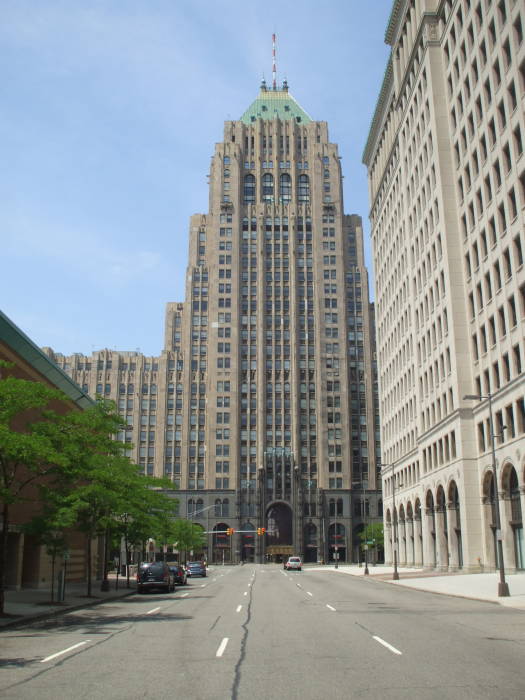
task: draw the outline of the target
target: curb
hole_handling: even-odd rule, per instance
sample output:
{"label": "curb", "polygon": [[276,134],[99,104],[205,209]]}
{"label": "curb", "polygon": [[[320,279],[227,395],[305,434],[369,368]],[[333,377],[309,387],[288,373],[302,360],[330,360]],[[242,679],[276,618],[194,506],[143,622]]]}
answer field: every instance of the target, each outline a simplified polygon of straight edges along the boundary
{"label": "curb", "polygon": [[3,629],[19,627],[48,619],[56,618],[74,611],[87,608],[128,597],[136,593],[136,590],[130,590],[122,595],[105,598],[96,598],[92,600],[87,600],[83,603],[67,606],[51,611],[23,616],[19,616],[11,620],[0,623],[0,635]]}

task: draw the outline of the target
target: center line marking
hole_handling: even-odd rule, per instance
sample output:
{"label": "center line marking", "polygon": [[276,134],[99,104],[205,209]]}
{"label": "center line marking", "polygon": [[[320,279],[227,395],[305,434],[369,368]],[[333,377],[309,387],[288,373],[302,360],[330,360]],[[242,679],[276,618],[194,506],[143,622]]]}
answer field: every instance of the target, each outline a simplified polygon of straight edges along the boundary
{"label": "center line marking", "polygon": [[313,596],[313,594],[311,592],[307,591],[307,593],[309,596]]}
{"label": "center line marking", "polygon": [[157,607],[151,610],[146,613],[148,615],[156,612],[160,610],[161,608],[159,607]]}
{"label": "center line marking", "polygon": [[377,636],[373,635],[373,639],[375,640],[384,646],[395,654],[400,655],[402,655],[402,652],[397,649],[384,640]]}
{"label": "center line marking", "polygon": [[326,604],[326,607],[330,609],[332,611],[336,611],[336,609],[330,605],[328,604]]}
{"label": "center line marking", "polygon": [[40,661],[42,663],[49,661],[57,657],[67,653],[86,644],[92,640],[87,640],[82,642],[81,642],[74,645],[56,653],[49,656],[45,658]]}
{"label": "center line marking", "polygon": [[242,605],[238,605],[236,611],[237,613],[241,611],[242,607]]}
{"label": "center line marking", "polygon": [[223,639],[216,653],[216,657],[218,658],[222,657],[223,654],[225,650],[229,640],[229,638],[223,638]]}

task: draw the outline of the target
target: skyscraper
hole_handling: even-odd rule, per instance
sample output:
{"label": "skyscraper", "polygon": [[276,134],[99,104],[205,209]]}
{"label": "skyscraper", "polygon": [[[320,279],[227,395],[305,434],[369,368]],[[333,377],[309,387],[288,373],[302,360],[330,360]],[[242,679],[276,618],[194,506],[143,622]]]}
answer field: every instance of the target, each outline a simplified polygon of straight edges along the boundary
{"label": "skyscraper", "polygon": [[178,489],[182,513],[203,525],[208,534],[209,560],[276,560],[289,554],[302,554],[306,561],[356,559],[359,555],[359,533],[366,518],[381,520],[380,486],[377,473],[378,430],[372,306],[369,301],[367,272],[364,264],[362,222],[358,215],[344,215],[341,167],[337,146],[329,141],[327,123],[313,120],[291,95],[287,85],[267,87],[263,81],[259,95],[238,121],[225,122],[223,142],[216,145],[210,169],[209,212],[191,216],[185,302],[167,304],[164,354],[159,359],[106,351],[93,358],[57,358],[81,385],[115,398],[130,427],[123,437],[137,445],[132,455],[149,472],[170,477]]}
{"label": "skyscraper", "polygon": [[[525,57],[523,1],[497,0],[395,0],[384,40],[393,47],[363,157],[368,168],[376,287],[376,309],[386,530],[385,534],[386,558],[392,561],[395,548],[401,563],[444,569],[490,569],[499,566],[498,541],[502,541],[505,565],[513,570],[525,568],[525,548],[523,535],[525,426],[524,324],[525,314],[524,221],[525,193],[524,144]],[[501,526],[496,515],[500,500]]]}

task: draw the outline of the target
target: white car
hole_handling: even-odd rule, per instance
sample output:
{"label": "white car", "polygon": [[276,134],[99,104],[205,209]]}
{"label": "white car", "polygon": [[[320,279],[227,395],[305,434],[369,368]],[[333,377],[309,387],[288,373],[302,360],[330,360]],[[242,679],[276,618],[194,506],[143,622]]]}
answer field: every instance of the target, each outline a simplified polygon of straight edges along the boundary
{"label": "white car", "polygon": [[302,571],[302,561],[300,557],[293,556],[288,558],[288,559],[284,564],[284,570],[293,570]]}

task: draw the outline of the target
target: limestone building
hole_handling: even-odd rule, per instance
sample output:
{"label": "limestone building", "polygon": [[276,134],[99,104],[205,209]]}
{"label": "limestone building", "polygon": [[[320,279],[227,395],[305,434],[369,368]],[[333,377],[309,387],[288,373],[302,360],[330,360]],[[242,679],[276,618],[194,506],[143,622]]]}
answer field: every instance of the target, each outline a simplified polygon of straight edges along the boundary
{"label": "limestone building", "polygon": [[168,476],[180,492],[181,512],[202,525],[209,534],[207,555],[210,561],[278,559],[299,552],[306,560],[355,560],[359,555],[359,533],[365,521],[383,519],[376,458],[379,453],[376,369],[373,344],[374,310],[369,300],[367,271],[364,263],[362,222],[358,215],[344,215],[340,158],[335,144],[330,142],[326,122],[312,120],[291,95],[287,85],[268,87],[263,83],[259,95],[238,121],[225,122],[223,142],[216,145],[211,164],[208,213],[191,216],[185,301],[167,304],[164,350],[159,357],[146,358],[138,353],[102,351],[90,356],[62,357],[51,352],[58,364],[93,395],[98,393],[115,399],[129,426],[120,437],[134,445],[130,454],[147,473]]}
{"label": "limestone building", "polygon": [[[386,559],[392,561],[397,521],[398,559],[402,563],[449,569],[493,568],[498,564],[496,506],[500,502],[504,563],[509,570],[525,568],[522,512],[525,507],[525,450],[524,367],[525,271],[524,266],[525,144],[525,4],[517,0],[395,0],[384,39],[393,47],[362,160],[368,169],[376,291],[376,317],[385,516]],[[497,483],[494,487],[492,443],[496,449]]]}

